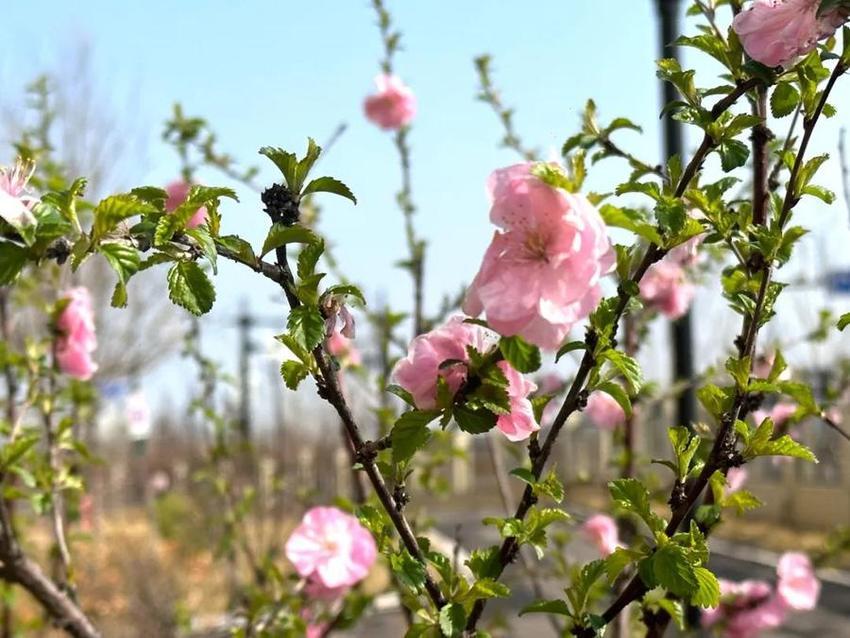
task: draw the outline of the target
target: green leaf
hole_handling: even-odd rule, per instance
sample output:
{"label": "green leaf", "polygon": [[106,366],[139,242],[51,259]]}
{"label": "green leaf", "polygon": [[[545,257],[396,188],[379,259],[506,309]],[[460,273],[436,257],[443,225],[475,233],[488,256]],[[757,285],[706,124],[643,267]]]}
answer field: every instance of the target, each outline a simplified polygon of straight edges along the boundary
{"label": "green leaf", "polygon": [[630,356],[622,352],[612,349],[607,349],[599,357],[600,360],[607,361],[611,363],[623,377],[629,388],[630,393],[634,395],[638,393],[643,385],[643,378],[640,366],[636,360]]}
{"label": "green leaf", "polygon": [[521,373],[532,373],[539,369],[542,363],[540,351],[538,347],[529,343],[519,336],[512,336],[508,337],[502,337],[499,342],[499,348],[508,363],[516,370]]}
{"label": "green leaf", "polygon": [[686,428],[682,426],[678,426],[668,429],[668,436],[676,456],[677,477],[680,481],[684,481],[690,471],[691,463],[700,445],[700,438],[692,433]]}
{"label": "green leaf", "polygon": [[522,609],[519,613],[520,616],[531,613],[543,613],[561,615],[571,617],[572,614],[568,605],[564,600],[544,600],[540,601],[536,601]]}
{"label": "green leaf", "polygon": [[837,327],[839,331],[843,331],[850,323],[850,313],[842,314],[837,323]]}
{"label": "green leaf", "polygon": [[556,354],[555,360],[557,364],[561,357],[570,352],[578,350],[585,349],[586,345],[584,341],[577,341],[579,340],[569,342],[561,347]]}
{"label": "green leaf", "polygon": [[295,154],[287,152],[280,148],[266,146],[259,149],[259,153],[267,157],[280,169],[285,181],[290,190],[296,190],[292,187],[296,181],[296,173],[298,162]]}
{"label": "green leaf", "polygon": [[204,314],[210,310],[215,299],[215,291],[212,284],[203,271],[196,263],[189,261],[181,261],[173,265],[167,276],[169,291],[169,296],[172,302],[186,309],[197,316]]}
{"label": "green leaf", "polygon": [[691,604],[698,607],[705,608],[715,607],[719,604],[720,598],[720,588],[719,583],[715,575],[709,570],[703,567],[696,567],[693,572],[697,582],[697,588],[690,599]]}
{"label": "green leaf", "polygon": [[425,565],[413,557],[405,548],[398,553],[390,555],[390,565],[393,571],[400,582],[408,588],[415,592],[419,592],[424,588],[426,575]]}
{"label": "green leaf", "polygon": [[457,601],[463,603],[479,599],[504,598],[510,596],[510,590],[506,585],[491,578],[483,578],[475,582],[468,592]]}
{"label": "green leaf", "polygon": [[229,236],[216,237],[214,240],[217,246],[226,250],[238,257],[242,261],[251,265],[257,264],[257,258],[254,253],[251,244],[242,238],[235,235],[227,235]]}
{"label": "green leaf", "polygon": [[693,567],[685,549],[671,542],[659,548],[650,558],[656,582],[668,591],[688,599],[698,589],[698,583]]}
{"label": "green leaf", "polygon": [[785,82],[778,82],[770,98],[770,105],[773,116],[777,118],[782,118],[792,113],[796,108],[799,103],[800,95],[796,88],[791,83]]}
{"label": "green leaf", "polygon": [[724,172],[728,172],[745,164],[749,156],[750,151],[747,145],[737,140],[724,140],[717,149],[721,159],[721,167]]}
{"label": "green leaf", "polygon": [[287,226],[277,223],[273,224],[264,242],[260,256],[261,258],[271,251],[276,249],[286,244],[293,243],[311,244],[319,242],[320,238],[311,230],[305,227],[299,226]]}
{"label": "green leaf", "polygon": [[357,202],[356,198],[349,188],[343,182],[331,177],[326,176],[317,178],[308,183],[301,195],[306,195],[317,192],[327,192],[339,195],[351,200],[356,206]]}
{"label": "green leaf", "polygon": [[480,434],[486,432],[496,426],[497,416],[492,412],[484,408],[474,409],[466,405],[458,405],[453,408],[452,414],[460,429],[465,432],[472,434]]}
{"label": "green leaf", "polygon": [[295,172],[295,183],[291,184],[291,190],[297,194],[301,192],[301,188],[307,176],[321,153],[321,149],[312,138],[308,137],[308,147],[306,155],[298,162]]}
{"label": "green leaf", "polygon": [[308,376],[309,370],[305,364],[300,361],[286,360],[281,363],[280,373],[287,387],[291,390],[296,390],[301,382]]}
{"label": "green leaf", "polygon": [[107,197],[99,202],[94,210],[94,222],[92,228],[92,240],[96,241],[115,228],[122,220],[141,214],[148,214],[158,212],[156,208],[150,204],[142,201],[132,195],[126,194],[120,194]]}
{"label": "green leaf", "polygon": [[314,307],[302,305],[291,310],[287,322],[287,326],[291,335],[300,346],[309,351],[310,351],[320,344],[324,337],[325,333],[325,322],[318,309]]}
{"label": "green leaf", "polygon": [[775,439],[773,438],[774,428],[774,422],[768,416],[758,427],[754,433],[750,436],[742,453],[745,459],[750,459],[760,456],[784,456],[803,459],[812,462],[818,462],[816,457],[810,449],[787,435],[783,435]]}
{"label": "green leaf", "polygon": [[417,410],[412,410],[402,414],[395,422],[390,434],[392,446],[392,457],[394,463],[400,463],[409,460],[417,451],[425,446],[432,435],[427,426],[431,422],[440,416],[441,412],[436,410],[421,411]]}
{"label": "green leaf", "polygon": [[0,243],[0,285],[5,286],[14,282],[25,265],[28,259],[29,253],[27,249],[12,243],[6,242]]}
{"label": "green leaf", "polygon": [[463,606],[456,603],[449,603],[440,609],[439,618],[440,629],[443,635],[448,638],[455,638],[462,635],[466,620],[466,614]]}
{"label": "green leaf", "polygon": [[610,493],[616,505],[620,508],[638,515],[654,533],[664,530],[664,521],[651,511],[649,491],[639,480],[632,478],[612,480],[608,485]]}
{"label": "green leaf", "polygon": [[476,549],[471,552],[470,556],[465,562],[474,576],[479,579],[488,578],[492,579],[497,578],[501,571],[501,565],[499,559],[500,548],[497,544],[484,549]]}
{"label": "green leaf", "polygon": [[118,284],[113,295],[112,302],[113,307],[126,307],[127,299],[126,285],[129,280],[141,268],[141,258],[135,248],[121,243],[104,243],[99,246],[99,251],[106,259],[118,277]]}
{"label": "green leaf", "polygon": [[598,209],[607,226],[623,228],[630,231],[652,243],[659,245],[663,245],[662,239],[655,227],[650,223],[647,215],[642,211],[625,208],[621,208],[607,204]]}
{"label": "green leaf", "polygon": [[325,249],[325,245],[323,240],[319,239],[319,241],[305,245],[299,253],[297,263],[297,274],[300,279],[305,279],[315,273],[316,266]]}

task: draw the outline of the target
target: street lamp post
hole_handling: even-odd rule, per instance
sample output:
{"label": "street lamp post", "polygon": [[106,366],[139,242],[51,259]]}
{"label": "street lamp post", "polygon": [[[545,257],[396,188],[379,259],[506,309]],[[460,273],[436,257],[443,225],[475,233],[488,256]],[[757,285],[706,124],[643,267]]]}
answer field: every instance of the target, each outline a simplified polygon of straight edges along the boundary
{"label": "street lamp post", "polygon": [[[691,312],[672,322],[671,330],[672,342],[673,374],[675,382],[685,382],[685,386],[677,400],[676,423],[688,426],[696,420],[696,407],[695,394],[690,382],[693,377],[693,345]],[[656,0],[660,26],[659,32],[661,57],[678,58],[677,48],[668,46],[679,36],[679,19],[682,0]],[[681,124],[667,114],[663,119],[664,153],[666,157],[677,155],[684,160],[684,153]],[[674,85],[668,82],[662,82],[663,105],[677,99]]]}

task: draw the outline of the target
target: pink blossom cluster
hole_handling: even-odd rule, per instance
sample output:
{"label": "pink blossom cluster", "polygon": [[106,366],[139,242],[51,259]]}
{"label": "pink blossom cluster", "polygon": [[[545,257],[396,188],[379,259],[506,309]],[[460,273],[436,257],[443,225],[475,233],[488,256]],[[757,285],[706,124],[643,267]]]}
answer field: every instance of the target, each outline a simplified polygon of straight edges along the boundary
{"label": "pink blossom cluster", "polygon": [[[496,344],[496,335],[477,324],[465,322],[462,316],[454,316],[445,324],[425,334],[416,337],[409,346],[408,354],[397,363],[392,372],[392,379],[411,394],[417,409],[432,409],[436,407],[438,378],[443,378],[451,394],[456,393],[467,379],[468,346],[484,354]],[[502,361],[497,364],[508,380],[508,394],[511,410],[510,414],[498,415],[497,428],[511,441],[522,441],[539,428],[528,396],[537,389],[536,385],[512,368],[507,362]]]}
{"label": "pink blossom cluster", "polygon": [[720,630],[725,638],[754,638],[763,632],[781,626],[790,611],[812,610],[816,607],[821,585],[814,573],[811,563],[806,555],[798,552],[788,552],[781,556],[777,566],[777,583],[775,589],[766,581],[750,580],[735,582],[720,579],[721,597],[720,605],[705,612],[702,618],[702,625]]}
{"label": "pink blossom cluster", "polygon": [[617,401],[610,395],[600,391],[591,393],[584,411],[591,421],[598,429],[606,431],[612,431],[625,422],[626,415],[623,409]]}
{"label": "pink blossom cluster", "polygon": [[[186,201],[192,185],[182,179],[171,183],[166,186],[166,191],[168,196],[166,202],[166,210],[172,212],[179,206]],[[200,207],[193,214],[186,223],[186,228],[191,229],[199,227],[207,220],[208,212],[206,207]]]}
{"label": "pink blossom cluster", "polygon": [[375,77],[376,93],[366,98],[364,105],[366,117],[372,122],[381,128],[387,130],[398,130],[408,125],[416,114],[416,99],[411,89],[404,84],[400,79],[392,75],[384,74]]}
{"label": "pink blossom cluster", "polygon": [[293,531],[285,545],[285,554],[300,576],[306,580],[305,592],[311,599],[332,600],[341,597],[353,586],[366,577],[377,557],[377,547],[371,534],[355,517],[335,507],[313,507],[305,513],[299,526]]}
{"label": "pink blossom cluster", "polygon": [[738,14],[733,21],[733,27],[748,55],[755,60],[768,66],[788,66],[799,56],[807,54],[815,48],[818,41],[829,37],[848,19],[848,8],[836,7],[818,16],[821,0],[755,0],[748,9]]}
{"label": "pink blossom cluster", "polygon": [[584,196],[553,187],[534,174],[535,163],[523,163],[494,171],[487,182],[491,202],[490,221],[498,227],[464,302],[464,311],[473,316],[485,313],[490,326],[504,336],[519,335],[542,348],[552,350],[558,348],[573,326],[588,316],[601,299],[600,279],[611,271],[615,260],[605,224],[596,208]]}
{"label": "pink blossom cluster", "polygon": [[0,167],[0,217],[15,228],[19,228],[34,225],[36,221],[31,209],[38,200],[27,194],[27,185],[35,169],[34,164],[18,159],[12,168]]}
{"label": "pink blossom cluster", "polygon": [[581,529],[586,539],[594,544],[597,548],[601,556],[606,557],[614,552],[617,548],[622,546],[619,540],[617,524],[612,517],[602,514],[597,514],[587,519],[581,527]]}
{"label": "pink blossom cluster", "polygon": [[334,329],[330,336],[326,339],[326,344],[328,352],[335,357],[343,367],[356,367],[362,365],[362,357],[360,352],[353,343],[353,340],[348,338],[339,330]]}
{"label": "pink blossom cluster", "polygon": [[695,287],[691,281],[688,269],[698,262],[698,250],[702,237],[697,236],[674,248],[660,261],[650,266],[640,282],[640,297],[647,307],[658,311],[673,321],[684,315],[688,310],[695,294]]}
{"label": "pink blossom cluster", "polygon": [[55,357],[61,371],[80,380],[89,380],[98,368],[91,356],[97,346],[93,308],[89,291],[83,287],[75,287],[65,292],[60,300],[66,303],[56,320],[56,327],[59,332],[55,347]]}

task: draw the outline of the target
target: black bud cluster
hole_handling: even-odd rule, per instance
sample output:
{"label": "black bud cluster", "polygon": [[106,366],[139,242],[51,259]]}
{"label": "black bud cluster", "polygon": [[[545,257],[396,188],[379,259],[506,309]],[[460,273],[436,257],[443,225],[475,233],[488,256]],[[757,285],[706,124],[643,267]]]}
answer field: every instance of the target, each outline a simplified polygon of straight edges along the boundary
{"label": "black bud cluster", "polygon": [[271,218],[273,223],[280,223],[286,226],[290,226],[298,222],[299,218],[299,208],[289,189],[280,184],[274,184],[262,192],[261,199],[265,206],[265,211]]}

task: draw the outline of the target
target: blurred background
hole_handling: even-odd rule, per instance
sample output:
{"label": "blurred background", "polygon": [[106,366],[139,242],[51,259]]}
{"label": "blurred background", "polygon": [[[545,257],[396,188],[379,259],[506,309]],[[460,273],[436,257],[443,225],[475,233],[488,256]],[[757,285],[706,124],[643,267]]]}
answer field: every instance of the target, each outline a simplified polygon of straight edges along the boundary
{"label": "blurred background", "polygon": [[[185,115],[206,118],[231,172],[241,175],[257,166],[246,183],[210,166],[198,167],[196,181],[235,188],[241,201],[223,204],[223,233],[238,233],[258,246],[269,227],[257,191],[273,183],[276,173],[256,153],[265,144],[302,152],[308,135],[332,143],[322,161],[322,172],[343,179],[359,198],[356,208],[336,197],[321,201],[320,229],[332,246],[340,269],[362,286],[372,308],[410,309],[409,275],[394,265],[406,257],[402,219],[394,199],[401,176],[391,138],[365,120],[362,109],[383,52],[373,8],[367,2],[153,1],[120,6],[105,0],[82,3],[6,2],[0,24],[0,132],[9,150],[2,163],[13,161],[10,143],[49,113],[51,146],[73,175],[88,175],[91,198],[141,184],[162,186],[180,177],[181,160],[162,135],[177,103]],[[78,541],[94,589],[84,594],[110,636],[211,635],[227,602],[230,575],[212,568],[217,540],[209,531],[217,512],[195,481],[214,433],[193,401],[212,401],[229,421],[243,425],[257,449],[258,505],[266,513],[252,531],[259,545],[282,536],[304,503],[327,501],[352,489],[348,457],[338,442],[336,416],[309,392],[286,393],[278,372],[283,353],[272,339],[283,327],[286,309],[275,287],[224,263],[216,279],[218,298],[212,313],[192,323],[161,294],[162,273],[142,273],[130,286],[131,312],[110,310],[111,275],[93,268],[84,274],[99,299],[98,386],[105,396],[89,429],[103,462],[91,472],[92,495],[79,506]],[[491,54],[491,72],[524,143],[545,159],[558,159],[563,142],[578,129],[587,98],[593,98],[603,121],[626,115],[644,130],[624,136],[630,152],[655,165],[670,147],[659,116],[662,99],[653,61],[662,55],[662,11],[689,34],[684,2],[548,0],[528,6],[478,1],[391,4],[395,25],[404,33],[395,71],[417,93],[418,113],[408,138],[412,151],[412,184],[418,232],[428,240],[424,303],[430,315],[471,280],[492,234],[484,183],[491,170],[522,159],[501,144],[502,129],[479,93],[474,57]],[[798,436],[818,454],[821,464],[756,462],[748,485],[767,505],[726,525],[715,548],[719,569],[734,578],[770,571],[776,553],[792,547],[820,551],[850,524],[850,446],[819,423],[803,424]],[[847,345],[835,331],[828,339],[818,332],[826,314],[850,311],[849,203],[840,197],[831,208],[809,197],[796,221],[812,230],[781,277],[792,284],[762,342],[781,346],[795,374],[812,382],[824,394],[835,391],[847,376]],[[488,446],[446,436],[416,500],[447,537],[481,545],[477,521],[501,508]],[[642,408],[636,427],[641,470],[651,474],[648,460],[666,455],[665,425],[678,419],[671,325],[663,319],[654,322],[638,356],[659,397]],[[555,459],[580,516],[604,507],[605,485],[617,465],[610,436],[575,415]],[[692,370],[706,375],[726,357],[719,344],[731,344],[737,321],[716,292],[717,265],[707,269],[692,309]],[[850,575],[829,570],[823,608],[789,624],[782,635],[850,636],[841,619],[850,600]],[[812,151],[838,157],[847,117],[842,113],[818,128]],[[346,377],[356,411],[367,416],[379,403],[367,372]],[[625,163],[609,159],[591,168],[588,189],[604,191],[628,175]],[[378,357],[374,337],[363,320],[356,344],[368,364]],[[838,193],[846,192],[840,162],[830,162],[819,181]],[[683,65],[703,75],[717,72],[705,58],[682,49]],[[199,360],[217,367],[220,382],[212,395],[197,374]],[[840,85],[834,103],[847,104],[849,87]],[[685,130],[681,144],[686,155],[696,144]],[[571,362],[563,360],[556,373],[569,380]],[[389,613],[385,635],[399,635]],[[720,173],[713,158],[705,171]]]}

